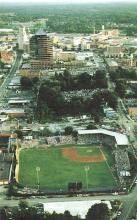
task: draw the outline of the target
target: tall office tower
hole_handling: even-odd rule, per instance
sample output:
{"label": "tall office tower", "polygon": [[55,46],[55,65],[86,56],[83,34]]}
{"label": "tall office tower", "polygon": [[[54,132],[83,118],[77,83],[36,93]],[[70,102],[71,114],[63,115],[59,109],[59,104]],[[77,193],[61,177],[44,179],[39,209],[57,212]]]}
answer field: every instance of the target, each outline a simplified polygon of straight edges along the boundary
{"label": "tall office tower", "polygon": [[19,48],[20,50],[24,50],[24,52],[28,52],[26,50],[28,49],[26,49],[29,44],[27,43],[29,43],[29,39],[27,35],[26,30],[24,26],[23,26],[19,28],[18,42]]}
{"label": "tall office tower", "polygon": [[40,68],[52,65],[53,61],[53,44],[51,38],[47,35],[48,34],[41,29],[35,34],[35,35],[30,38],[30,55],[32,59],[31,64],[32,62],[32,67],[36,68],[40,67]]}

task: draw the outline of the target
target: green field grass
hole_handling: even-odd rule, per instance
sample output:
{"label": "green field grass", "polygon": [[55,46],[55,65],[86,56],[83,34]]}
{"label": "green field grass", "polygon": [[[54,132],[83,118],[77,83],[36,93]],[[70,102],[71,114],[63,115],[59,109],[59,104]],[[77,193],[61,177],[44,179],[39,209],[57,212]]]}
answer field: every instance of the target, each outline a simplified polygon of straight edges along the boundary
{"label": "green field grass", "polygon": [[[37,188],[37,182],[36,167],[40,167],[39,177],[40,179],[40,189],[67,189],[68,183],[71,182],[82,182],[84,188],[86,188],[86,184],[85,171],[84,166],[87,165],[89,166],[88,177],[89,187],[110,187],[117,186],[116,178],[114,173],[112,174],[111,167],[115,164],[110,150],[107,146],[102,148],[104,154],[107,159],[107,164],[105,161],[93,163],[83,163],[78,161],[74,161],[64,158],[62,151],[63,146],[55,147],[51,147],[47,149],[37,149],[35,148],[31,149],[27,149],[21,150],[20,154],[19,165],[19,183],[25,186]],[[99,148],[95,146],[76,146],[79,154],[85,156],[94,156],[101,155]],[[68,146],[71,147],[73,146]]]}

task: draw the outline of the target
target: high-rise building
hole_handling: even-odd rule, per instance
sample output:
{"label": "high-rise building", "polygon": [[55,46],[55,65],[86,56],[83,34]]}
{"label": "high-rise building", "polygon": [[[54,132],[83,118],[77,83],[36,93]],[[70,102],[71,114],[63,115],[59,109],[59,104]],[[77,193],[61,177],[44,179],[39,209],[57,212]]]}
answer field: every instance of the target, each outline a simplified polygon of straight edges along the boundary
{"label": "high-rise building", "polygon": [[42,66],[44,68],[47,66],[51,66],[53,62],[53,44],[51,38],[47,35],[48,34],[41,29],[37,32],[37,33],[30,38],[30,49],[31,63],[33,68],[40,68],[41,70]]}
{"label": "high-rise building", "polygon": [[20,27],[19,30],[18,41],[19,49],[22,50],[27,53],[30,51],[28,51],[29,49],[29,38],[26,32],[26,30],[24,26]]}
{"label": "high-rise building", "polygon": [[108,45],[107,48],[106,56],[111,57],[122,57],[123,55],[121,45]]}

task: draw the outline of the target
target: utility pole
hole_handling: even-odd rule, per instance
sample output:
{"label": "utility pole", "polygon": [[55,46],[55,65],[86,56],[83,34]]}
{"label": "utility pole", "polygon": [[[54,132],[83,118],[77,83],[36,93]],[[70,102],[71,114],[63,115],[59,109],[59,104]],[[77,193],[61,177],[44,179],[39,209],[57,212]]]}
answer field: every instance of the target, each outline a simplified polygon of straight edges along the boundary
{"label": "utility pole", "polygon": [[85,172],[86,182],[86,186],[88,192],[88,173],[89,169],[90,169],[88,165],[86,165],[87,166],[84,166]]}
{"label": "utility pole", "polygon": [[38,190],[39,192],[40,186],[40,181],[39,177],[40,167],[36,167],[37,180],[37,184]]}

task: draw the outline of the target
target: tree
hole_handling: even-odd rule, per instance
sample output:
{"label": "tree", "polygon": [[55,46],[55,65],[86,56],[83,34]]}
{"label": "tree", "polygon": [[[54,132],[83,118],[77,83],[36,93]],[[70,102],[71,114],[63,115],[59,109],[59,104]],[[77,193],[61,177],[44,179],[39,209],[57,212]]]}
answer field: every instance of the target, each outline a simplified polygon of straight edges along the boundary
{"label": "tree", "polygon": [[27,90],[32,88],[32,82],[30,78],[23,76],[22,76],[20,80],[21,85],[23,89]]}
{"label": "tree", "polygon": [[117,69],[117,71],[111,71],[110,73],[110,77],[113,82],[117,82],[115,81],[120,78],[120,73]]}
{"label": "tree", "polygon": [[7,220],[6,210],[6,206],[4,209],[3,207],[0,211],[0,219],[3,220]]}
{"label": "tree", "polygon": [[100,121],[100,113],[94,109],[92,113],[93,118],[95,123],[99,123]]}
{"label": "tree", "polygon": [[113,108],[114,109],[118,108],[117,107],[118,102],[117,97],[114,92],[112,92],[108,90],[106,90],[105,92],[104,90],[103,97],[104,101],[107,102],[108,106]]}
{"label": "tree", "polygon": [[65,211],[64,214],[64,220],[72,220],[73,218],[69,211]]}
{"label": "tree", "polygon": [[107,82],[106,73],[104,71],[98,70],[97,70],[95,74],[94,79],[96,82],[96,87],[99,88],[107,88]]}
{"label": "tree", "polygon": [[37,115],[39,119],[45,118],[46,116],[53,115],[59,116],[66,113],[66,102],[60,91],[60,88],[55,86],[47,85],[47,83],[43,83],[45,84],[42,84],[37,95],[38,96],[37,105]]}
{"label": "tree", "polygon": [[33,85],[38,83],[39,82],[39,78],[38,77],[34,77],[32,80],[32,83]]}
{"label": "tree", "polygon": [[68,69],[65,69],[63,75],[63,82],[64,86],[63,84],[64,88],[61,89],[65,90],[71,90],[73,84],[72,80],[73,82],[72,77],[72,76]]}
{"label": "tree", "polygon": [[4,64],[0,59],[0,68],[3,69],[4,68]]}
{"label": "tree", "polygon": [[116,84],[115,90],[118,94],[120,97],[124,97],[125,95],[126,90],[126,86],[124,82],[122,81],[117,81]]}
{"label": "tree", "polygon": [[52,134],[52,132],[46,127],[45,127],[42,132],[42,135],[45,136],[51,136]]}
{"label": "tree", "polygon": [[14,220],[29,220],[27,219],[32,220],[44,220],[45,218],[43,217],[43,213],[39,213],[38,215],[37,210],[35,207],[29,207],[26,201],[25,200],[21,200],[19,203],[19,207],[16,207],[12,209],[12,216]]}
{"label": "tree", "polygon": [[100,106],[102,101],[102,95],[100,91],[99,91],[95,93],[92,98],[91,103],[91,104],[94,108],[95,109],[100,110]]}
{"label": "tree", "polygon": [[19,203],[19,207],[22,209],[28,208],[28,204],[26,200],[20,200]]}
{"label": "tree", "polygon": [[109,214],[109,210],[107,204],[101,203],[100,204],[96,204],[91,207],[88,211],[87,215],[86,216],[86,220],[109,220],[110,218]]}
{"label": "tree", "polygon": [[68,126],[66,127],[65,128],[65,135],[71,135],[73,131],[73,127],[69,126]]}
{"label": "tree", "polygon": [[90,89],[91,87],[91,79],[92,79],[90,75],[89,74],[85,72],[86,73],[83,73],[78,76],[78,80],[77,85],[78,83],[77,87],[80,89]]}
{"label": "tree", "polygon": [[69,110],[71,114],[78,115],[83,112],[84,107],[83,102],[83,101],[82,97],[73,96],[70,103]]}
{"label": "tree", "polygon": [[73,130],[72,135],[74,137],[76,144],[78,140],[78,131],[77,130]]}
{"label": "tree", "polygon": [[87,125],[86,129],[89,130],[96,129],[97,128],[95,124],[91,123]]}
{"label": "tree", "polygon": [[15,134],[16,133],[18,138],[21,139],[23,139],[23,134],[21,130],[15,130]]}

